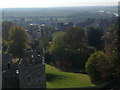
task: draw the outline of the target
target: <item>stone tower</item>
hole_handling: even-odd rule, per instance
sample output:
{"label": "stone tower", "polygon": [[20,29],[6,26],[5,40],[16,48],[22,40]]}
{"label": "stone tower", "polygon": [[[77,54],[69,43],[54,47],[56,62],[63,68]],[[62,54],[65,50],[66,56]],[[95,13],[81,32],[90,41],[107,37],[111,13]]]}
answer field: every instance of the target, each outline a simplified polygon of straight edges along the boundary
{"label": "stone tower", "polygon": [[2,56],[2,88],[19,88],[19,78],[16,72],[17,66],[12,63],[12,55],[5,53],[3,53]]}
{"label": "stone tower", "polygon": [[40,55],[37,51],[29,49],[27,50],[25,50],[24,53],[24,57],[20,60],[18,68],[19,70],[20,87],[21,88],[46,88],[46,82],[45,69],[44,58],[41,56]]}

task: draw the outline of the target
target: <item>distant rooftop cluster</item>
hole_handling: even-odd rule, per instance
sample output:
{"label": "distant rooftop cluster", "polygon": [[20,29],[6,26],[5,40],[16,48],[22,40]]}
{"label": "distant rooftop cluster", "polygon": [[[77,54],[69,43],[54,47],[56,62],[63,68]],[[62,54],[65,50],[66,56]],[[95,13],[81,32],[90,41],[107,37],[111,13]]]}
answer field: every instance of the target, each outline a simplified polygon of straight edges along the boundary
{"label": "distant rooftop cluster", "polygon": [[108,14],[112,14],[117,17],[119,16],[118,13],[114,13],[107,11],[108,12],[101,10],[98,12],[101,14],[107,13]]}

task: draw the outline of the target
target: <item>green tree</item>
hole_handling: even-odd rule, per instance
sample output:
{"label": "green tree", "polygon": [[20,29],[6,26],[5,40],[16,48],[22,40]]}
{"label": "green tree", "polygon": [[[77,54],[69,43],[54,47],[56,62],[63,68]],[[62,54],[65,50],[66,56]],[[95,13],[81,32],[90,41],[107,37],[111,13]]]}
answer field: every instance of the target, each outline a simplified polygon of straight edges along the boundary
{"label": "green tree", "polygon": [[15,26],[15,24],[11,22],[6,22],[8,21],[2,23],[2,39],[5,40],[9,40],[9,37],[8,39],[9,32],[11,27]]}
{"label": "green tree", "polygon": [[46,51],[49,46],[49,41],[47,35],[47,31],[44,26],[41,30],[41,34],[40,41],[39,49],[42,49],[44,51],[40,52],[44,55]]}
{"label": "green tree", "polygon": [[103,52],[99,51],[94,53],[89,57],[89,58],[85,66],[85,68],[90,77],[92,82],[95,84],[100,84],[110,80],[112,77],[113,79],[113,68],[112,70],[113,66],[112,64],[111,64],[109,59],[108,58]]}
{"label": "green tree", "polygon": [[66,45],[65,49],[66,48],[73,54],[74,52],[74,54],[78,52],[80,50],[82,50],[85,43],[84,40],[85,42],[85,33],[84,28],[72,27],[73,28],[69,28],[65,35],[64,40]]}
{"label": "green tree", "polygon": [[52,34],[56,31],[54,26],[50,25],[49,25],[45,27],[46,35],[46,36],[48,40],[48,41],[52,41]]}
{"label": "green tree", "polygon": [[119,78],[119,85],[120,83],[120,15],[118,18],[118,21],[116,25],[117,35],[117,44],[116,42],[117,46],[117,61],[116,59],[117,67],[117,71],[116,69],[117,73],[117,77]]}
{"label": "green tree", "polygon": [[107,34],[106,35],[106,40],[107,38],[105,45],[105,52],[106,54],[109,58],[114,67],[113,66],[114,72],[114,79],[116,79],[118,83],[117,85],[119,86],[120,82],[120,31],[119,27],[120,23],[120,21],[118,18],[118,22],[117,22],[111,26]]}
{"label": "green tree", "polygon": [[86,34],[86,40],[87,44],[91,46],[97,48],[95,49],[99,50],[103,49],[104,44],[103,40],[101,40],[102,35],[103,37],[103,31],[98,28],[99,27],[89,26],[91,27],[87,27]]}
{"label": "green tree", "polygon": [[45,49],[46,50],[49,45],[49,41],[48,41],[47,37],[44,36],[40,38],[40,48]]}
{"label": "green tree", "polygon": [[65,32],[57,32],[55,33],[54,33],[52,42],[50,48],[50,52],[53,56],[55,61],[56,60],[65,60],[66,55],[65,46],[64,39],[63,41],[65,34]]}
{"label": "green tree", "polygon": [[68,31],[66,32],[55,32],[53,35],[52,44],[51,42],[50,48],[50,52],[53,57],[53,60],[62,61],[67,61],[72,63],[72,67],[75,69],[84,69],[85,64],[91,54],[95,52],[95,49],[86,45],[85,42],[85,38],[84,29],[82,28],[74,28],[76,27],[68,29]]}
{"label": "green tree", "polygon": [[9,44],[8,52],[12,54],[14,56],[12,57],[17,57],[21,58],[22,57],[24,53],[23,52],[24,49],[28,47],[28,35],[24,30],[24,29],[19,26],[15,26],[11,28],[9,34],[9,41],[10,39]]}
{"label": "green tree", "polygon": [[78,69],[84,69],[85,64],[89,57],[92,52],[93,54],[95,50],[87,45],[86,46],[85,39],[85,32],[84,28],[72,27],[73,28],[69,28],[64,37],[65,47],[65,48],[67,51],[68,53],[69,51],[69,56],[68,60],[72,61],[72,67]]}

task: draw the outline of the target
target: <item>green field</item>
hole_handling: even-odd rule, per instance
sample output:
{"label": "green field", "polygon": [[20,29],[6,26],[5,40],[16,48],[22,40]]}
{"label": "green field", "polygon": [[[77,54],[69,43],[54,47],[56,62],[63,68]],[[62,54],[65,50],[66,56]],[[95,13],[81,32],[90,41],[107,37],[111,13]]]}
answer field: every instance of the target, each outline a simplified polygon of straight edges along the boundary
{"label": "green field", "polygon": [[72,88],[87,87],[94,86],[91,82],[89,76],[85,74],[72,73],[64,72],[61,71],[53,66],[46,64],[46,68],[45,66],[46,70],[46,78],[47,84],[46,82],[47,88]]}

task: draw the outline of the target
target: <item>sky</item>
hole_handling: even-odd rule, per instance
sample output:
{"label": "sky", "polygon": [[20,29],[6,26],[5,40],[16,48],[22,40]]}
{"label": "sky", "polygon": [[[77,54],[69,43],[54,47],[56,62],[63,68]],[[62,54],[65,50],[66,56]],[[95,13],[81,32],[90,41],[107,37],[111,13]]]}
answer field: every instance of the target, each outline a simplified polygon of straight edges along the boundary
{"label": "sky", "polygon": [[22,8],[29,7],[27,8],[31,7],[35,7],[33,8],[38,7],[68,7],[73,6],[71,7],[76,6],[111,6],[118,5],[118,1],[120,0],[1,0],[0,3],[0,8]]}

